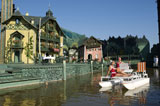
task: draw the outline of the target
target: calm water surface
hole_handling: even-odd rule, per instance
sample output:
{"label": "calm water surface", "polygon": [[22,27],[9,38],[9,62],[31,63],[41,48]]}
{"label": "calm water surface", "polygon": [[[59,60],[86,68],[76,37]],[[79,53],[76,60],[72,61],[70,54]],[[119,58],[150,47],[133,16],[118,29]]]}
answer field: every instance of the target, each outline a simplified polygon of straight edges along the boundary
{"label": "calm water surface", "polygon": [[66,82],[61,81],[49,83],[47,87],[45,84],[43,84],[29,87],[31,89],[25,89],[28,88],[28,87],[18,88],[22,90],[0,90],[0,106],[122,106],[126,105],[127,106],[160,106],[160,70],[156,69],[148,69],[149,76],[151,79],[150,85],[146,85],[142,87],[135,90],[129,91],[124,88],[121,86],[117,86],[112,89],[105,91],[105,89],[101,89],[98,84],[98,83],[100,79],[101,73],[99,73],[92,75],[91,74],[83,76],[68,79]]}

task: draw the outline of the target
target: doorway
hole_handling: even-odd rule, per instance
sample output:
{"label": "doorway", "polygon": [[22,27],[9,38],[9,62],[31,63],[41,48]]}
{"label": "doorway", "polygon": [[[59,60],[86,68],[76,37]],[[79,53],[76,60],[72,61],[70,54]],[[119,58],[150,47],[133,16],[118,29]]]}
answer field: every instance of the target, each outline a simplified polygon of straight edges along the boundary
{"label": "doorway", "polygon": [[15,51],[14,61],[15,63],[19,63],[20,61],[20,51]]}
{"label": "doorway", "polygon": [[88,56],[88,60],[91,61],[92,59],[92,55],[90,53]]}

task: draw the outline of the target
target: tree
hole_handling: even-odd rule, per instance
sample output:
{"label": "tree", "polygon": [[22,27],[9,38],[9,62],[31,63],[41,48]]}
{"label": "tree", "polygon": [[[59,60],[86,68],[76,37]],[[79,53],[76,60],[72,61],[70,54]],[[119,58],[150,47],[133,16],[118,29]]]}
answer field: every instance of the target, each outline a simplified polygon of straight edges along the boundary
{"label": "tree", "polygon": [[[108,53],[110,56],[117,55],[117,52],[119,48],[117,44],[113,42],[110,42],[108,46]],[[106,49],[107,49],[107,48],[106,47]]]}
{"label": "tree", "polygon": [[7,42],[7,47],[5,49],[5,63],[7,63],[12,62],[11,55],[11,45],[12,39],[10,37]]}
{"label": "tree", "polygon": [[129,36],[126,41],[126,46],[125,50],[128,56],[128,54],[138,54],[139,52],[139,50],[137,46],[137,42],[136,39],[137,41],[136,37],[130,36]]}
{"label": "tree", "polygon": [[33,37],[34,36],[30,37],[28,43],[26,43],[26,46],[24,47],[26,58],[27,56],[27,64],[29,61],[29,59],[34,60],[33,53]]}

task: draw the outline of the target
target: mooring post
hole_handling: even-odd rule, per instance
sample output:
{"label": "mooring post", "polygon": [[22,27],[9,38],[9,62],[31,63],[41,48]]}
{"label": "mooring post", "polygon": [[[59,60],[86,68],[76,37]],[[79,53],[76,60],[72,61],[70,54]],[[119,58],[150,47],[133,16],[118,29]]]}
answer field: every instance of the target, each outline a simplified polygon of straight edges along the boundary
{"label": "mooring post", "polygon": [[103,75],[103,62],[102,64],[102,77]]}
{"label": "mooring post", "polygon": [[66,80],[66,62],[67,61],[63,60],[63,80]]}
{"label": "mooring post", "polygon": [[93,61],[91,61],[91,71],[93,75]]}

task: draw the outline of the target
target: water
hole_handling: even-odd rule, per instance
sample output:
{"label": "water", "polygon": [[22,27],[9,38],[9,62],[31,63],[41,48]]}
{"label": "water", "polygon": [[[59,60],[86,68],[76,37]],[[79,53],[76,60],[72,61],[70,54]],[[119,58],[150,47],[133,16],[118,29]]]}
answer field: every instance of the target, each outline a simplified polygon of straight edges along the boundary
{"label": "water", "polygon": [[[90,74],[73,78],[67,79],[67,81],[65,82],[61,81],[49,83],[48,85],[43,84],[34,86],[17,88],[13,90],[9,89],[10,90],[0,90],[0,106],[92,106],[125,106],[123,105],[130,106],[160,106],[160,70],[154,69],[148,69],[149,76],[151,79],[150,85],[146,85],[140,88],[133,91],[129,91],[122,87],[123,86],[118,86],[110,90],[109,90],[102,92],[98,90],[104,90],[99,87],[98,83],[100,79],[101,74],[99,73],[92,75]],[[26,89],[26,88],[30,88],[31,89]],[[20,89],[22,90],[17,90]]]}

